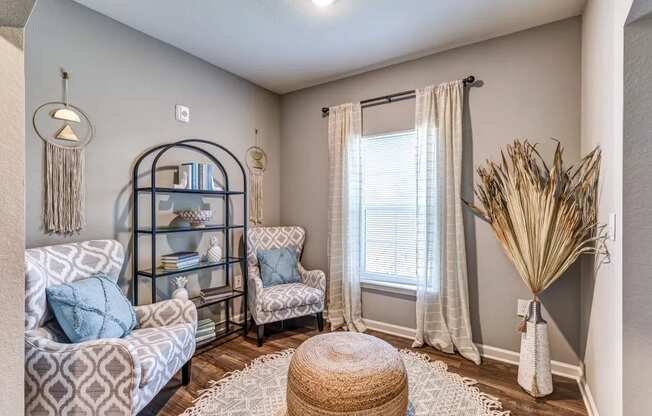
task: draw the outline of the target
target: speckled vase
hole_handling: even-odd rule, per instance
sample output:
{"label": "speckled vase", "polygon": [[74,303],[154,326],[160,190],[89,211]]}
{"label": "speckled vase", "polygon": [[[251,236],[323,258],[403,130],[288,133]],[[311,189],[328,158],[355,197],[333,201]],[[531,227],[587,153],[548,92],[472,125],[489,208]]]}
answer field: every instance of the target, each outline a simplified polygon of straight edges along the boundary
{"label": "speckled vase", "polygon": [[543,397],[552,393],[553,391],[547,322],[541,317],[541,305],[539,301],[533,300],[529,305],[525,331],[522,335],[521,341],[520,356],[518,374],[518,382],[521,387],[534,397]]}

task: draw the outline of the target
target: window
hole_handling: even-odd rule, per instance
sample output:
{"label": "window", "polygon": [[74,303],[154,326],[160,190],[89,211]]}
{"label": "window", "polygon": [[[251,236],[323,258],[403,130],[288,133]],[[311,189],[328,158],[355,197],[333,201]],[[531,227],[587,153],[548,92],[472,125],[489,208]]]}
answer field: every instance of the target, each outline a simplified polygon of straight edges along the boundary
{"label": "window", "polygon": [[362,141],[362,178],[361,235],[361,279],[366,280],[375,280],[412,285],[416,283],[416,137],[415,131],[365,137]]}

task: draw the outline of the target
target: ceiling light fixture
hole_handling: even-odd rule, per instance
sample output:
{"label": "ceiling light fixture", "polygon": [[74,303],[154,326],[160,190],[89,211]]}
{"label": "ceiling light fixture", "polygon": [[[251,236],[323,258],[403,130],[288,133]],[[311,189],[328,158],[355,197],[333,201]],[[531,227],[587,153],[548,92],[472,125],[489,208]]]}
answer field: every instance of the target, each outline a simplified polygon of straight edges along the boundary
{"label": "ceiling light fixture", "polygon": [[324,8],[330,6],[336,0],[312,0],[313,3],[319,7]]}

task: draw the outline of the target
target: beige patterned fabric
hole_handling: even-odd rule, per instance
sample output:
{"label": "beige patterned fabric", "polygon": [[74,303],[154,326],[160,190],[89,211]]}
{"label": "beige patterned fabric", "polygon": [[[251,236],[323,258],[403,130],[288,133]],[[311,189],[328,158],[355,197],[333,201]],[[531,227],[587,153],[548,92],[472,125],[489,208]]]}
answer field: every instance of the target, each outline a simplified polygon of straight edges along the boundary
{"label": "beige patterned fabric", "polygon": [[417,173],[417,330],[413,346],[418,347],[427,344],[448,353],[453,353],[456,348],[462,356],[478,364],[481,358],[472,338],[469,314],[466,258],[461,193],[462,135],[462,117],[464,88],[462,80],[416,90]]}
{"label": "beige patterned fabric", "polygon": [[25,391],[25,414],[30,415],[134,415],[149,402],[194,353],[197,316],[196,308],[191,301],[171,300],[135,307],[139,325],[131,334],[121,339],[102,339],[74,344],[69,342],[47,308],[45,289],[49,286],[81,279],[102,271],[117,281],[124,257],[123,247],[115,240],[94,240],[78,243],[45,247],[26,250]]}
{"label": "beige patterned fabric", "polygon": [[298,265],[301,283],[284,284],[263,288],[258,262],[256,254],[258,250],[266,250],[285,247],[292,247],[296,249],[299,259],[303,248],[305,237],[305,230],[301,227],[293,226],[285,227],[253,227],[248,232],[247,256],[248,268],[248,303],[251,314],[257,324],[264,324],[312,314],[323,311],[326,283],[325,274],[319,270],[307,271],[299,262]]}
{"label": "beige patterned fabric", "polygon": [[328,135],[329,155],[329,230],[328,247],[329,269],[328,306],[328,319],[332,331],[343,326],[351,331],[365,332],[366,328],[362,321],[361,305],[360,270],[360,246],[359,242],[360,230],[361,184],[361,108],[359,103],[350,103],[329,108],[329,131]]}

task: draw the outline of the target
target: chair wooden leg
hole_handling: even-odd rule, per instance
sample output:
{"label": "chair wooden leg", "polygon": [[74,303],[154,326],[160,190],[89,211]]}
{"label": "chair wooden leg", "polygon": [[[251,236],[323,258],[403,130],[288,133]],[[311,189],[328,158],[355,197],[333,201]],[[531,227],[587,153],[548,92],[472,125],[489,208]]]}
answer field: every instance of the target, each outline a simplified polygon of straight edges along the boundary
{"label": "chair wooden leg", "polygon": [[191,373],[192,359],[191,359],[186,363],[184,364],[181,371],[182,373],[182,384],[183,386],[187,386],[190,382],[191,378]]}
{"label": "chair wooden leg", "polygon": [[319,332],[322,332],[324,327],[323,314],[323,312],[320,312],[316,313],[316,319]]}
{"label": "chair wooden leg", "polygon": [[264,324],[261,324],[257,325],[256,336],[257,334],[257,346],[260,347],[261,347],[263,343],[264,333]]}

